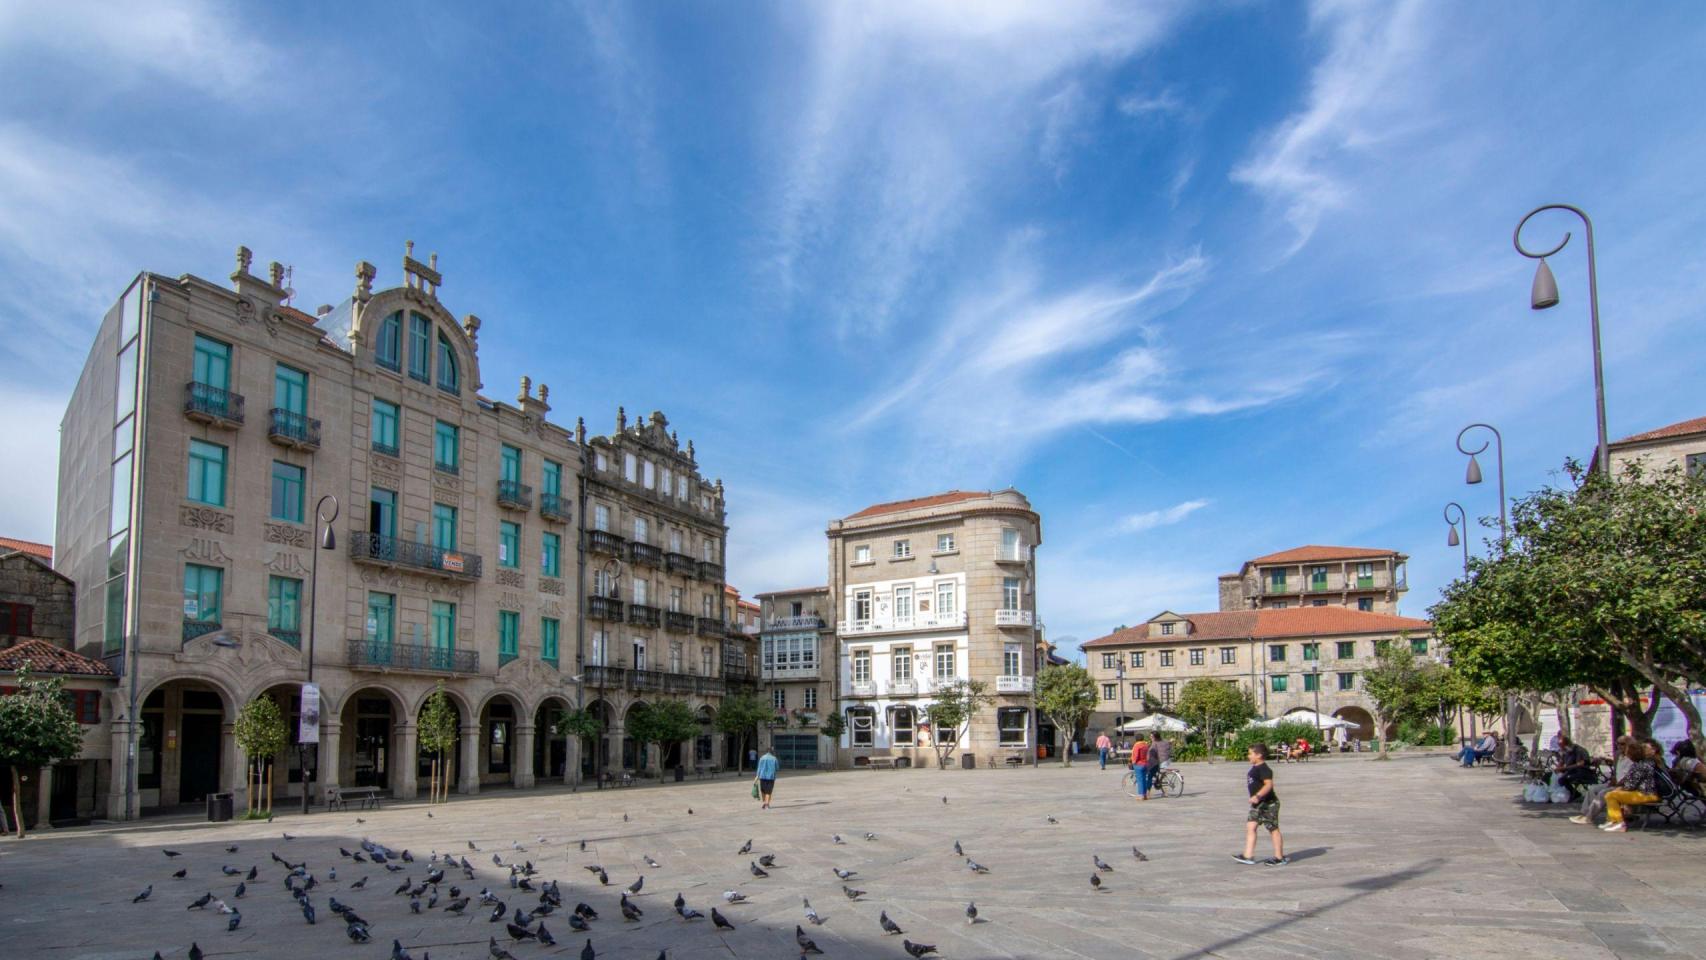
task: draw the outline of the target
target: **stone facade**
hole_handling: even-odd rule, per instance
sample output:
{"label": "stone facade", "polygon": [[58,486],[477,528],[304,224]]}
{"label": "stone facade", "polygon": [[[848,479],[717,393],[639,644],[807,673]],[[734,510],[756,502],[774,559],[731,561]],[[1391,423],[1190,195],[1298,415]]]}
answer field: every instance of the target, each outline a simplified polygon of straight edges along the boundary
{"label": "stone facade", "polygon": [[836,709],[838,657],[829,587],[821,586],[760,594],[761,620],[759,664],[765,699],[777,717],[761,738],[765,746],[777,751],[779,761],[788,769],[832,765],[836,742],[818,733],[820,718]]}
{"label": "stone facade", "polygon": [[1407,591],[1406,555],[1391,550],[1308,545],[1245,561],[1237,573],[1222,575],[1218,581],[1219,610],[1226,611],[1314,606],[1338,606],[1370,612],[1397,614],[1401,595]]}
{"label": "stone facade", "polygon": [[1633,435],[1609,443],[1613,473],[1622,473],[1627,464],[1638,462],[1649,472],[1674,467],[1684,468],[1692,475],[1706,478],[1706,417],[1701,417]]}
{"label": "stone facade", "polygon": [[[417,719],[425,700],[442,681],[460,719],[458,746],[447,759],[458,791],[580,777],[593,768],[593,751],[551,733],[556,716],[586,702],[576,681],[586,663],[587,504],[588,494],[622,492],[619,476],[594,464],[594,449],[658,448],[656,433],[596,441],[550,420],[549,388],[522,376],[513,402],[486,397],[478,353],[482,320],[446,308],[436,261],[403,256],[401,286],[374,290],[375,266],[358,263],[351,297],[313,317],[288,305],[277,263],[264,279],[253,274],[248,250],[240,248],[230,288],[193,276],[140,275],[105,317],[62,423],[56,566],[80,585],[75,646],[128,674],[108,703],[114,757],[137,742],[135,768],[114,779],[107,805],[113,818],[194,801],[215,790],[242,792],[247,778],[230,729],[238,707],[260,695],[276,699],[297,731],[303,682],[318,684],[321,701],[318,748],[308,757],[316,787],[372,785],[406,798],[425,788],[431,760],[417,748]],[[722,537],[722,487],[701,478],[690,454],[675,467],[685,486],[683,512]],[[298,792],[302,752],[292,747],[274,775],[282,790]]]}
{"label": "stone facade", "polygon": [[957,492],[873,506],[830,523],[831,590],[838,646],[837,695],[848,726],[837,751],[839,766],[858,766],[880,756],[915,765],[934,760],[933,740],[924,715],[936,688],[960,679],[982,681],[994,704],[979,711],[953,755],[974,754],[976,763],[1032,760],[1036,755],[1037,731],[1033,698],[1038,628],[1035,589],[1035,549],[1041,542],[1040,519],[1020,492],[1011,489],[992,492]]}
{"label": "stone facade", "polygon": [[72,649],[75,633],[75,587],[72,581],[55,571],[50,563],[23,551],[0,552],[0,613],[0,648],[31,639],[41,639],[67,649]]}

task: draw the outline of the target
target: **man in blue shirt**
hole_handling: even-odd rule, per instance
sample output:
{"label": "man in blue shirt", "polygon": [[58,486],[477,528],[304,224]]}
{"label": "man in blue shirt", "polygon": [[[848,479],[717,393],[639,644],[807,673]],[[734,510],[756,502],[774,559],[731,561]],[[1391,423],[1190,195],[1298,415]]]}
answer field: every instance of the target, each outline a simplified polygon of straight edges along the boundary
{"label": "man in blue shirt", "polygon": [[778,769],[778,760],[768,748],[757,763],[756,772],[759,788],[761,803],[761,809],[768,809],[771,804],[771,798]]}

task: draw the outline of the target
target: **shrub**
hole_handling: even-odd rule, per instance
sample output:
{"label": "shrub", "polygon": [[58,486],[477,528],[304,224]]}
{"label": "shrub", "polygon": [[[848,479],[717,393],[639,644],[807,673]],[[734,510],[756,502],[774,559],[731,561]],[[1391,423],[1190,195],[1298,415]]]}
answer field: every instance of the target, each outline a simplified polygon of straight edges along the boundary
{"label": "shrub", "polygon": [[1244,761],[1248,748],[1257,743],[1270,745],[1270,755],[1274,754],[1273,747],[1281,743],[1292,744],[1300,738],[1307,739],[1313,752],[1324,752],[1326,740],[1324,733],[1307,723],[1283,722],[1272,727],[1246,726],[1235,733],[1228,741],[1221,754],[1227,760]]}

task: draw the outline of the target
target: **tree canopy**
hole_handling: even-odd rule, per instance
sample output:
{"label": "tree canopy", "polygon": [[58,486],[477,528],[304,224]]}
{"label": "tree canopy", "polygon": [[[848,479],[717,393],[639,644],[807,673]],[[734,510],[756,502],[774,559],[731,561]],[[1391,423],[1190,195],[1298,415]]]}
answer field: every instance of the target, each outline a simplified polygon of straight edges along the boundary
{"label": "tree canopy", "polygon": [[925,711],[932,725],[933,741],[940,767],[946,767],[949,756],[963,738],[977,712],[994,700],[987,692],[988,683],[977,680],[958,680],[937,689],[934,700]]}
{"label": "tree canopy", "polygon": [[65,697],[62,678],[53,676],[37,678],[30,671],[30,663],[26,660],[18,669],[15,692],[0,697],[0,757],[11,769],[16,835],[21,838],[25,835],[21,799],[23,774],[79,755],[83,744],[82,730]]}
{"label": "tree canopy", "polygon": [[654,743],[663,747],[691,739],[699,733],[699,724],[692,709],[687,703],[677,700],[664,700],[653,703],[640,705],[630,716],[626,725],[627,733],[641,743]]}
{"label": "tree canopy", "polygon": [[774,716],[774,710],[749,693],[723,699],[713,724],[719,732],[737,737],[738,752],[737,769],[743,769],[750,739],[759,724],[766,722]]}
{"label": "tree canopy", "polygon": [[288,742],[288,732],[285,720],[275,701],[268,696],[260,696],[246,704],[240,709],[233,725],[233,735],[239,747],[252,761],[272,758],[282,751]]}
{"label": "tree canopy", "polygon": [[1211,678],[1199,678],[1187,682],[1181,692],[1175,708],[1178,717],[1202,731],[1211,752],[1226,732],[1236,730],[1258,715],[1251,692],[1233,683]]}
{"label": "tree canopy", "polygon": [[[1085,668],[1075,664],[1045,666],[1036,676],[1036,704],[1064,733],[1066,742],[1071,742],[1081,727],[1085,724],[1097,705],[1097,699],[1093,680]],[[1071,749],[1062,751],[1064,765],[1071,765]]]}

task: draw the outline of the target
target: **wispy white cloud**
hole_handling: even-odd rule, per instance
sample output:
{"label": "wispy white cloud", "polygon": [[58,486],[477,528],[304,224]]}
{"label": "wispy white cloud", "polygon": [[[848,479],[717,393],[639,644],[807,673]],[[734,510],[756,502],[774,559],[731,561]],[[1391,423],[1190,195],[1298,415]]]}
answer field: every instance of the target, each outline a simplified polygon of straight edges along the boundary
{"label": "wispy white cloud", "polygon": [[1159,114],[1177,114],[1186,110],[1186,102],[1178,92],[1170,87],[1156,92],[1135,92],[1118,99],[1117,108],[1125,116],[1140,117]]}
{"label": "wispy white cloud", "polygon": [[632,169],[638,181],[634,196],[649,204],[664,205],[668,202],[667,160],[658,143],[655,97],[650,69],[635,45],[635,28],[628,18],[628,9],[623,6],[576,0],[572,6],[584,25],[590,49],[601,70],[605,96],[628,142]]}
{"label": "wispy white cloud", "polygon": [[1181,522],[1192,514],[1208,505],[1210,501],[1206,499],[1194,499],[1165,508],[1129,515],[1123,518],[1119,523],[1119,530],[1130,533],[1143,532],[1154,528],[1176,524]]}

